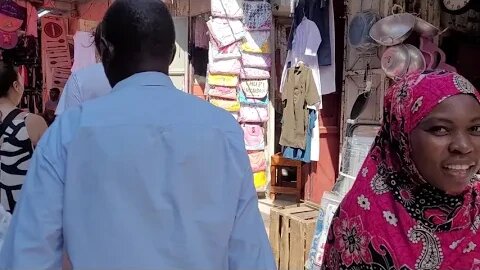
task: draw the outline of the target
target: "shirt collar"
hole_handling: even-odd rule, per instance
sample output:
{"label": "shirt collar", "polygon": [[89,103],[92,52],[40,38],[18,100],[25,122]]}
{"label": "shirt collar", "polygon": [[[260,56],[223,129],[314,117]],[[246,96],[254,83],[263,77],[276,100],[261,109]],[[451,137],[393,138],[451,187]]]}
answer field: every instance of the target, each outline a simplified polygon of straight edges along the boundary
{"label": "shirt collar", "polygon": [[129,88],[132,86],[169,86],[174,87],[170,77],[163,73],[159,72],[141,72],[133,75],[117,83],[113,89],[113,91],[117,91],[125,88]]}

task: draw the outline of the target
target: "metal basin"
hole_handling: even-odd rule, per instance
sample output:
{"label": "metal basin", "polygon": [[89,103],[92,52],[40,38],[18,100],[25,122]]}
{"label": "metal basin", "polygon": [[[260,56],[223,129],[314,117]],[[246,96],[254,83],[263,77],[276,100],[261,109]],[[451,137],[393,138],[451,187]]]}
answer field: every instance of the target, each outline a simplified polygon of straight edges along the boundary
{"label": "metal basin", "polygon": [[414,46],[410,44],[404,44],[407,48],[409,55],[410,61],[407,73],[421,72],[425,71],[426,67],[426,61],[423,54],[422,53],[419,49]]}
{"label": "metal basin", "polygon": [[426,21],[418,17],[416,17],[416,23],[415,21],[414,31],[418,33],[422,36],[427,37],[433,37],[437,36],[440,32],[439,28],[438,28]]}
{"label": "metal basin", "polygon": [[410,64],[410,54],[407,46],[403,44],[401,44],[390,47],[383,53],[381,61],[381,66],[383,70],[389,78],[396,80],[406,75],[408,71]]}
{"label": "metal basin", "polygon": [[374,24],[370,30],[370,37],[378,43],[384,46],[392,46],[397,45],[401,43],[407,39],[413,30],[416,21],[416,17],[409,13],[402,13],[400,14],[394,14],[386,17],[380,20]]}

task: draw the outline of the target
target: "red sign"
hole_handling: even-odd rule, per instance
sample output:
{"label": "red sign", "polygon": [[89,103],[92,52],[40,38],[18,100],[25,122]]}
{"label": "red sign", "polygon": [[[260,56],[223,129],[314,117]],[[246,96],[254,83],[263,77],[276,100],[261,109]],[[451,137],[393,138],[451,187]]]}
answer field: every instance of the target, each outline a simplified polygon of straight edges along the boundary
{"label": "red sign", "polygon": [[44,31],[47,36],[51,38],[56,38],[60,37],[63,33],[63,31],[62,27],[58,24],[54,22],[47,22],[44,27]]}

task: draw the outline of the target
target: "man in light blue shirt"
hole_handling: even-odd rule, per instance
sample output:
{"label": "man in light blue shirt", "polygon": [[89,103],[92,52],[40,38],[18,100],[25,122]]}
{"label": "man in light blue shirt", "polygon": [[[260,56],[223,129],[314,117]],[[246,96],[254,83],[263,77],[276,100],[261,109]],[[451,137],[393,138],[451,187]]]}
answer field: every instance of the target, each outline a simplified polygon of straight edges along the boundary
{"label": "man in light blue shirt", "polygon": [[175,89],[167,74],[174,53],[175,39],[173,21],[164,3],[159,0],[116,0],[104,16],[102,38],[97,41],[107,77],[113,88],[113,93],[85,103],[64,113],[52,126],[36,149],[26,181],[0,255],[0,269],[61,269],[63,248],[68,254],[74,269],[179,269],[198,270],[243,269],[248,270],[275,269],[275,265],[258,207],[251,171],[241,129],[230,114],[184,92]]}
{"label": "man in light blue shirt", "polygon": [[[66,83],[61,96],[56,110],[54,114],[58,116],[70,108],[76,107],[84,102],[90,100],[103,96],[110,93],[112,89],[106,76],[103,65],[102,63],[97,63],[83,68],[72,73]],[[99,24],[95,32],[95,38],[98,40],[100,36],[102,24]]]}
{"label": "man in light blue shirt", "polygon": [[103,96],[110,93],[112,89],[105,74],[103,66],[100,62],[83,68],[71,74],[64,88],[57,107],[55,113],[58,116],[65,112],[69,108],[77,107],[84,102],[90,100]]}

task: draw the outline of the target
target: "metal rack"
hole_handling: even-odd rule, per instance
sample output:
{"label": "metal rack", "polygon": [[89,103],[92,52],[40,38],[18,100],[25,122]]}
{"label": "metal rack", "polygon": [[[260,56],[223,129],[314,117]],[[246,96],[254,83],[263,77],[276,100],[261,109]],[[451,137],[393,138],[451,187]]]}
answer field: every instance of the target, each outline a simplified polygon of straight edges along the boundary
{"label": "metal rack", "polygon": [[347,129],[347,132],[343,146],[341,155],[342,157],[339,175],[339,177],[334,187],[333,191],[341,195],[346,194],[351,189],[368,153],[369,152],[380,127],[380,124],[362,123],[355,123]]}

